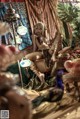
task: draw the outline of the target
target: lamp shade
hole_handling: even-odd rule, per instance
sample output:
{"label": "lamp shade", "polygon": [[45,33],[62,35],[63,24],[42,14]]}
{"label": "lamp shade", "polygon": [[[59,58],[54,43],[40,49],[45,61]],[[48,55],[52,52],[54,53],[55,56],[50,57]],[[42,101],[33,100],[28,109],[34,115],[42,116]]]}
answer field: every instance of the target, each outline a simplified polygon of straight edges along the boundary
{"label": "lamp shade", "polygon": [[25,35],[28,31],[26,27],[22,25],[17,28],[17,33],[20,35]]}

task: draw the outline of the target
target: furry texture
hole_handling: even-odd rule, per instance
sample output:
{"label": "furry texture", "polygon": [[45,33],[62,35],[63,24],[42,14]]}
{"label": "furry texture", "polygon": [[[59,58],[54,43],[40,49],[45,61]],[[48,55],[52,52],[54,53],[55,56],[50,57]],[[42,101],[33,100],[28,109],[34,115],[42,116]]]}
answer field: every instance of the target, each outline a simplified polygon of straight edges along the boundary
{"label": "furry texture", "polygon": [[[14,77],[14,75],[9,73],[9,75],[4,73],[0,73],[0,86],[1,84],[0,91],[0,107],[1,111],[2,109],[6,110],[5,109],[9,110],[9,113],[10,119],[31,119],[32,116],[31,111],[31,103],[29,98],[27,94],[26,92],[25,94],[25,91],[15,85],[14,79],[11,77]],[[16,78],[15,79],[16,81]]]}
{"label": "furry texture", "polygon": [[78,81],[79,83],[80,79],[80,58],[76,58],[78,59],[75,59],[71,61],[72,60],[67,60],[64,64],[64,66],[68,72],[69,73],[64,74],[63,77],[64,82],[66,83],[70,82],[71,83],[74,81]]}

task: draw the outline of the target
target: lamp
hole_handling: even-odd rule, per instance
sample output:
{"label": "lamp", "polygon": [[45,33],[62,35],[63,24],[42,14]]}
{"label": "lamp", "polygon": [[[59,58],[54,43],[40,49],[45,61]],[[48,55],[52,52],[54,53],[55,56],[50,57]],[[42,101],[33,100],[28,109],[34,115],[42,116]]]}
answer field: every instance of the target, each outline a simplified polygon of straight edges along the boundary
{"label": "lamp", "polygon": [[15,11],[15,9],[13,9],[11,4],[9,4],[9,8],[8,8],[7,12],[4,17],[4,20],[8,22],[14,22],[19,19],[20,19],[19,13],[18,15]]}
{"label": "lamp", "polygon": [[[19,19],[20,19],[19,13],[18,15],[15,11],[15,8],[14,10],[12,6],[10,2],[9,7],[6,14],[4,16],[4,20],[8,22],[9,23],[11,23],[12,27],[14,40],[15,44],[15,46],[18,46],[16,39],[15,32],[15,28],[14,23]],[[23,83],[21,70],[19,62],[19,59],[18,61],[18,65],[20,78],[22,86],[23,88]]]}

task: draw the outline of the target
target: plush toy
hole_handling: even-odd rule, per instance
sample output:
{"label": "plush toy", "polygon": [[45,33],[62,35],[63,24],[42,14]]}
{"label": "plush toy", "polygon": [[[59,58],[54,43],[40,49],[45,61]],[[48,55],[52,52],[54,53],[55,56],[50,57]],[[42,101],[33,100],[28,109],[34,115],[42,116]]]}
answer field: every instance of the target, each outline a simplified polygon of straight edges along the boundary
{"label": "plush toy", "polygon": [[8,72],[6,72],[6,70],[8,67],[9,66],[12,64],[16,63],[19,58],[22,58],[24,53],[22,52],[23,53],[18,53],[18,52],[15,47],[11,46],[8,47],[3,45],[0,45],[0,110],[9,110],[9,113],[10,119],[31,119],[31,114],[32,116],[31,111],[32,113],[31,109],[31,105],[30,100],[27,94],[28,93],[24,93],[26,92],[17,86],[16,85],[17,78],[18,79],[20,78],[15,76],[17,75],[14,75]]}
{"label": "plush toy", "polygon": [[16,86],[15,82],[16,83],[18,77],[17,75],[13,75],[13,74],[6,72],[8,73],[0,73],[0,110],[9,110],[9,115],[10,119],[31,119],[32,114],[30,113],[32,112],[31,109],[31,105],[30,100],[26,92],[17,86]]}
{"label": "plush toy", "polygon": [[79,83],[80,79],[80,58],[76,58],[78,59],[75,59],[71,61],[72,60],[67,60],[64,64],[64,66],[68,72],[68,74],[67,72],[64,76],[63,74],[63,79],[65,83],[70,82],[68,83],[72,82],[71,83],[74,81],[78,81]]}
{"label": "plush toy", "polygon": [[10,46],[0,45],[0,71],[4,71],[3,70],[5,71],[8,67],[9,66],[15,63],[26,55],[27,51],[26,53],[26,50],[19,52],[14,46]]}
{"label": "plush toy", "polygon": [[[78,59],[75,59],[71,61],[72,60],[67,60],[64,64],[64,66],[68,72],[69,73],[65,73],[63,76],[63,80],[66,87],[66,89],[69,93],[72,92],[74,93],[72,93],[74,98],[78,101],[80,102],[80,90],[78,84],[79,81],[80,83],[80,58],[76,58]],[[73,88],[71,90],[71,85],[70,85],[71,83]]]}

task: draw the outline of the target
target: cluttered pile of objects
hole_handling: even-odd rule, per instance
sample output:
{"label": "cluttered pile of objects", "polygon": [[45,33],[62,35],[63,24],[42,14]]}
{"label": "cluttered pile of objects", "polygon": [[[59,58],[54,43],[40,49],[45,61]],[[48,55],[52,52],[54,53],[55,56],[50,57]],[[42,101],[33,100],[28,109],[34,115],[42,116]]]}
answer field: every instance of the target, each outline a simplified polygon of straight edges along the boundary
{"label": "cluttered pile of objects", "polygon": [[[16,44],[20,44],[21,39],[19,37],[18,39],[14,37],[14,44],[6,45],[0,44],[0,110],[9,110],[10,118],[11,119],[18,119],[16,118],[23,119],[32,119],[30,118],[38,119],[38,117],[36,118],[37,112],[39,110],[38,107],[46,102],[53,103],[51,104],[56,103],[56,105],[60,106],[60,101],[62,101],[65,94],[70,94],[67,96],[71,96],[73,103],[75,99],[76,101],[80,102],[80,91],[79,86],[80,79],[79,81],[80,75],[80,47],[77,43],[74,47],[71,45],[64,47],[60,46],[60,41],[62,40],[62,36],[58,31],[55,44],[51,44],[51,43],[47,37],[47,29],[44,23],[43,22],[39,22],[34,25],[32,36],[33,45],[32,45],[31,49],[27,49],[27,48],[21,51],[18,49],[18,45]],[[0,35],[4,35],[8,33],[12,33],[10,26],[7,22],[0,21]],[[7,15],[6,13],[5,19],[6,19],[11,22],[12,20],[14,21],[19,18],[19,17],[12,8],[11,4],[9,9]],[[13,65],[17,62],[18,62],[19,74],[14,74],[7,70],[9,66]],[[26,72],[26,74],[28,78],[28,83],[24,85],[22,80],[21,69],[19,68],[23,68]],[[25,34],[27,29],[26,29],[23,25],[22,27]],[[32,71],[32,76],[30,76],[29,71]],[[8,18],[8,14],[10,14],[11,19]],[[12,13],[8,13],[11,9]],[[19,85],[20,80],[21,81],[21,85]],[[12,25],[13,27],[14,29],[14,25]],[[21,29],[17,30],[20,31],[20,30]]]}

